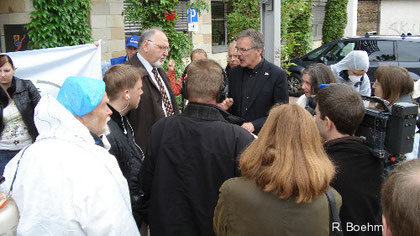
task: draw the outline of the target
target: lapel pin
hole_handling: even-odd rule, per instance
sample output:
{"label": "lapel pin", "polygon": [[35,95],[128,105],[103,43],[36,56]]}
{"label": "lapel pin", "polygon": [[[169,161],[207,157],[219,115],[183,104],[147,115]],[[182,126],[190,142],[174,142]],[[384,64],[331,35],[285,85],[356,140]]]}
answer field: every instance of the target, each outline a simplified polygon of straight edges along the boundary
{"label": "lapel pin", "polygon": [[267,72],[265,72],[264,75],[267,76],[270,74]]}

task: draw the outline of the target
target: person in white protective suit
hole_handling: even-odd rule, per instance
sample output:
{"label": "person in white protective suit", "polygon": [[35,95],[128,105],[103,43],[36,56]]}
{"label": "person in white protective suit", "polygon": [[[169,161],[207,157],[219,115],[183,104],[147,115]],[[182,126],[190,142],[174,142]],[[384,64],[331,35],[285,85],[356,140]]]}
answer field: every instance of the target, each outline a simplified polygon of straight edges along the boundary
{"label": "person in white protective suit", "polygon": [[337,64],[331,65],[331,69],[333,72],[339,83],[345,84],[351,86],[363,96],[371,96],[371,86],[369,78],[366,73],[369,68],[369,59],[368,55],[366,51],[358,50],[352,51],[339,62]]}
{"label": "person in white protective suit", "polygon": [[35,143],[21,150],[7,165],[4,174],[6,181],[2,186],[1,191],[5,193],[10,192],[19,209],[20,218],[17,230],[17,235],[116,235],[121,236],[140,235],[132,215],[127,181],[122,175],[115,157],[109,154],[107,150],[96,144],[92,135],[102,135],[107,131],[106,124],[112,112],[107,107],[108,98],[105,92],[105,83],[101,80],[84,77],[69,77],[62,86],[56,99],[48,95],[42,97],[35,110],[35,124],[39,132]]}

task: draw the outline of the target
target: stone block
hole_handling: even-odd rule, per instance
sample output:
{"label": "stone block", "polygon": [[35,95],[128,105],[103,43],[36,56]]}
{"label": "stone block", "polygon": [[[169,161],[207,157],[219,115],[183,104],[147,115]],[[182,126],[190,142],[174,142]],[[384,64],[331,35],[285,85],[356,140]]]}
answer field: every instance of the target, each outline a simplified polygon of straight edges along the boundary
{"label": "stone block", "polygon": [[100,2],[108,2],[105,0],[92,0],[93,4]]}
{"label": "stone block", "polygon": [[35,10],[33,6],[33,0],[25,0],[25,12],[31,12]]}
{"label": "stone block", "polygon": [[123,9],[123,1],[122,1],[118,3],[107,3],[109,4],[110,12],[111,15],[122,15]]}
{"label": "stone block", "polygon": [[0,30],[2,35],[4,35],[4,29],[3,25],[5,24],[9,24],[10,20],[9,22],[9,14],[0,14]]}
{"label": "stone block", "polygon": [[203,34],[211,34],[212,32],[212,28],[211,24],[201,24],[199,27],[200,32]]}
{"label": "stone block", "polygon": [[9,3],[9,4],[8,8],[10,13],[26,12],[25,11],[25,0],[7,0]]}
{"label": "stone block", "polygon": [[95,28],[97,29],[92,29],[92,36],[94,40],[100,40],[98,39],[106,40],[110,40],[112,39],[111,34],[111,30],[108,28]]}
{"label": "stone block", "polygon": [[194,33],[193,38],[194,45],[199,44],[203,44],[203,35],[199,34],[195,34]]}
{"label": "stone block", "polygon": [[207,44],[211,45],[212,43],[212,35],[210,34],[203,34],[203,44]]}
{"label": "stone block", "polygon": [[97,28],[106,28],[107,26],[106,20],[106,16],[104,15],[91,15],[90,19],[91,21],[91,25],[92,29]]}
{"label": "stone block", "polygon": [[106,17],[106,26],[109,27],[124,27],[124,20],[122,15],[109,15],[107,16]]}
{"label": "stone block", "polygon": [[122,40],[112,40],[108,42],[108,47],[109,51],[113,52],[116,51],[120,51],[125,49],[125,44],[124,40],[120,39]]}
{"label": "stone block", "polygon": [[116,28],[111,28],[111,38],[114,39],[125,39],[125,34],[124,29],[123,27],[120,27]]}
{"label": "stone block", "polygon": [[94,3],[93,4],[91,10],[91,15],[109,15],[110,13],[110,5],[108,3],[102,2],[104,3],[98,2]]}
{"label": "stone block", "polygon": [[30,18],[29,13],[12,13],[14,14],[9,14],[9,22],[15,24],[25,24],[29,22],[30,20]]}
{"label": "stone block", "polygon": [[121,57],[121,56],[125,56],[126,54],[125,50],[121,51],[113,51],[112,54],[112,58]]}
{"label": "stone block", "polygon": [[112,54],[108,52],[103,52],[102,50],[101,57],[101,61],[106,61],[112,58]]}

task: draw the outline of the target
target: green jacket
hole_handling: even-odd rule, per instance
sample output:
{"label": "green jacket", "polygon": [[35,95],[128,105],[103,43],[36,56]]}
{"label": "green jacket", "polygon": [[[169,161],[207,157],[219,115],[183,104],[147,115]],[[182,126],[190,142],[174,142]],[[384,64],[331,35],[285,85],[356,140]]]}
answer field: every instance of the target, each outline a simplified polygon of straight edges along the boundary
{"label": "green jacket", "polygon": [[[239,235],[243,236],[250,235],[300,235],[298,236],[309,235],[314,236],[318,235],[322,236],[329,235],[329,210],[328,201],[326,195],[322,195],[310,203],[296,203],[294,198],[282,200],[276,195],[264,192],[256,185],[254,181],[240,177],[227,180],[221,187],[218,203],[215,209],[214,220],[214,228],[216,235],[220,236],[227,235]],[[340,195],[333,188],[333,192],[336,199],[337,209],[340,209],[342,200]]]}

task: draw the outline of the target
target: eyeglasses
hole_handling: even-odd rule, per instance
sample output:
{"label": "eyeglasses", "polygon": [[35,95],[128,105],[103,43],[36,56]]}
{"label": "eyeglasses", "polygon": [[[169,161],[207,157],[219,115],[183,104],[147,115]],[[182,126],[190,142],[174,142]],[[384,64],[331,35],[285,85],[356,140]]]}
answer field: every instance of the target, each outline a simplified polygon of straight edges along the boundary
{"label": "eyeglasses", "polygon": [[[160,50],[164,51],[165,50],[168,52],[170,52],[170,47],[160,46],[162,45],[153,44],[160,48]],[[149,42],[154,43],[154,41],[150,40],[146,40]]]}
{"label": "eyeglasses", "polygon": [[243,53],[248,51],[252,49],[256,49],[254,47],[248,48],[247,49],[243,48],[237,48],[236,46],[236,50],[240,53]]}

